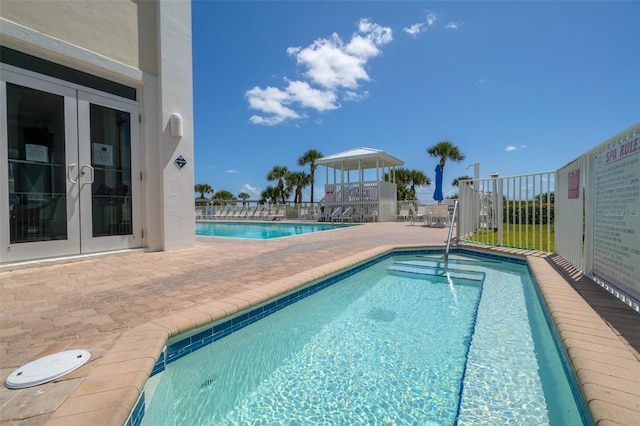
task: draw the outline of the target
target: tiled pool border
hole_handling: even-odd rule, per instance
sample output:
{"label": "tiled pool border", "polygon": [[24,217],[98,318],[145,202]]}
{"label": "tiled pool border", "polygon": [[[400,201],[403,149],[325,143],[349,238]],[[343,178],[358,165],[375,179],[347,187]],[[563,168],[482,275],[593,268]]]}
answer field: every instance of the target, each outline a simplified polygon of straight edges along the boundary
{"label": "tiled pool border", "polygon": [[578,406],[583,424],[588,425],[595,425],[584,394],[581,387],[572,363],[566,348],[562,342],[562,338],[550,312],[535,275],[528,265],[530,279],[532,280],[535,293],[541,306],[544,317],[553,337],[555,347],[561,358],[562,364],[565,374],[568,378],[570,387],[577,400],[576,402]]}
{"label": "tiled pool border", "polygon": [[[320,222],[316,223],[300,222],[261,221],[256,219],[242,222],[233,221],[201,220],[196,220],[196,236],[207,238],[213,237],[218,238],[222,238],[243,239],[259,241],[265,241],[283,238],[295,237],[311,233],[338,230],[342,228],[346,228],[363,225],[360,223],[346,223]],[[299,226],[309,228],[321,228],[312,231],[300,233],[295,233],[288,235],[282,235],[270,237],[252,237],[233,235],[226,236],[218,235],[198,234],[198,224],[211,225],[231,225],[236,227],[251,225],[262,225],[266,227],[279,228],[283,228],[293,226]]]}
{"label": "tiled pool border", "polygon": [[[332,285],[341,280],[365,269],[376,263],[397,255],[431,255],[443,253],[443,248],[424,249],[408,248],[396,248],[324,278],[305,284],[300,288],[262,304],[246,312],[238,313],[206,326],[200,327],[196,331],[181,333],[190,335],[165,346],[152,370],[149,378],[164,371],[167,365],[191,353],[282,309],[287,306]],[[449,254],[467,254],[491,260],[497,260],[520,265],[528,266],[526,258],[518,255],[498,254],[480,250],[461,248],[452,248]],[[144,416],[145,402],[145,390],[143,389],[127,421],[125,426],[139,426]],[[556,346],[561,345],[558,334],[553,323],[548,316],[544,301],[538,290],[533,274],[529,271],[530,276],[533,282],[545,312],[547,322],[552,330]],[[564,364],[569,362],[565,352],[561,352]],[[571,387],[576,389],[574,376],[570,374],[572,378]],[[584,403],[580,410],[588,409]]]}

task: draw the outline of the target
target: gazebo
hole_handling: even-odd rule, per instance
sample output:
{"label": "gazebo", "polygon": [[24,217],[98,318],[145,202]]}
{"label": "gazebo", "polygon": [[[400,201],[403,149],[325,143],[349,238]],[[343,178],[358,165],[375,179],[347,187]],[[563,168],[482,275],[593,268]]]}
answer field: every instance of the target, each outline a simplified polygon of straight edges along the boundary
{"label": "gazebo", "polygon": [[[393,220],[396,216],[397,200],[397,193],[395,181],[395,168],[405,163],[381,150],[362,147],[327,156],[316,161],[317,166],[326,166],[325,196],[322,201],[325,215],[330,214],[340,207],[344,211],[348,210],[363,220],[367,219],[383,221]],[[384,181],[385,172],[390,178],[391,182]],[[357,170],[357,175],[352,181],[352,174]],[[365,170],[369,179],[365,180]]]}

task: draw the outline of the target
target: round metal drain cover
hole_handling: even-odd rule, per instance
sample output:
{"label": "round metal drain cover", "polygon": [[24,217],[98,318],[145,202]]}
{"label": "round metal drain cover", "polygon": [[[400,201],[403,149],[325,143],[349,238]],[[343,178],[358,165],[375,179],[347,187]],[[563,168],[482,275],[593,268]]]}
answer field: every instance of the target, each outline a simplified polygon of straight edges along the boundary
{"label": "round metal drain cover", "polygon": [[75,370],[87,362],[90,357],[90,353],[85,350],[70,350],[46,356],[31,362],[19,368],[8,376],[5,383],[7,388],[14,389],[20,389],[43,384],[65,375]]}

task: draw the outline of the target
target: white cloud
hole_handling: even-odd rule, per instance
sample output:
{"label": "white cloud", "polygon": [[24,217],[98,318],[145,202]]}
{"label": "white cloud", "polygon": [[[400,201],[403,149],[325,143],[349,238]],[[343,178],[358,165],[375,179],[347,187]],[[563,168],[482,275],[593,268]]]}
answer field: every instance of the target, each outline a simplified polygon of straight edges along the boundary
{"label": "white cloud", "polygon": [[369,96],[369,92],[367,91],[357,92],[348,90],[343,93],[342,100],[345,101],[360,101],[367,98]]}
{"label": "white cloud", "polygon": [[225,172],[228,174],[233,174],[238,173],[237,170],[233,169],[229,169]]}
{"label": "white cloud", "polygon": [[512,151],[517,150],[517,147],[509,145],[507,147],[506,145],[505,151],[509,152]]}
{"label": "white cloud", "polygon": [[408,27],[403,28],[403,31],[411,35],[415,38],[421,32],[427,31],[429,27],[433,26],[437,19],[437,16],[432,12],[428,11],[424,22],[417,23],[413,24]]}
{"label": "white cloud", "polygon": [[285,106],[288,101],[289,96],[286,91],[283,91],[277,88],[269,87],[262,89],[256,86],[245,94],[249,102],[250,108],[258,110],[268,114],[272,114],[272,116],[267,118],[255,115],[250,118],[251,122],[258,124],[273,125],[278,124],[288,119],[294,119],[302,117],[293,110]]}
{"label": "white cloud", "polygon": [[290,101],[300,103],[303,107],[307,107],[322,111],[336,109],[340,107],[340,105],[336,103],[337,99],[335,92],[325,90],[325,91],[312,88],[307,82],[301,81],[290,81],[287,90]]}
{"label": "white cloud", "polygon": [[457,22],[451,21],[453,22],[448,23],[445,27],[447,29],[458,29],[460,24]]}
{"label": "white cloud", "polygon": [[317,39],[307,47],[289,47],[286,52],[295,58],[298,65],[306,69],[303,74],[307,81],[291,81],[287,79],[288,85],[285,89],[269,87],[263,89],[257,86],[245,93],[250,108],[259,111],[265,115],[254,115],[249,119],[253,124],[276,125],[286,121],[307,117],[297,108],[309,108],[318,111],[326,111],[340,108],[339,98],[344,90],[344,100],[350,100],[362,98],[357,91],[361,83],[371,80],[365,69],[368,60],[381,54],[380,48],[393,40],[392,29],[371,22],[367,19],[362,19],[358,24],[358,31],[353,34],[349,42],[345,44],[338,34],[334,33],[328,38]]}
{"label": "white cloud", "polygon": [[248,184],[244,184],[241,188],[242,191],[247,193],[253,196],[259,196],[261,191],[261,187],[254,187],[247,183]]}
{"label": "white cloud", "polygon": [[428,11],[426,17],[426,21],[428,26],[432,26],[436,21],[437,19],[437,15],[436,17],[435,13]]}
{"label": "white cloud", "polygon": [[425,25],[425,23],[417,23],[407,27],[403,28],[403,31],[411,35],[415,38],[423,29]]}
{"label": "white cloud", "polygon": [[479,79],[477,83],[479,85],[485,85],[487,81],[484,79]]}

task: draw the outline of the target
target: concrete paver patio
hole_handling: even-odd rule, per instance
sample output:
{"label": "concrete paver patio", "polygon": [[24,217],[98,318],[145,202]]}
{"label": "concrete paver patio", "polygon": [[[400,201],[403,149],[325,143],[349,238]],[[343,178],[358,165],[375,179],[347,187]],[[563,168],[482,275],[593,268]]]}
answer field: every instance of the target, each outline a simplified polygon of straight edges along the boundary
{"label": "concrete paver patio", "polygon": [[[443,245],[448,231],[395,222],[369,224],[342,229],[264,241],[198,237],[195,248],[167,252],[147,253],[138,252],[23,268],[0,267],[0,372],[3,380],[15,369],[42,356],[70,349],[87,349],[92,359],[78,370],[50,383],[22,390],[0,389],[0,423],[19,425],[58,425],[89,424],[120,425],[124,423],[166,339],[183,331],[249,307],[281,293],[396,247]],[[527,254],[530,266],[564,342],[591,411],[598,424],[631,424],[640,417],[640,316],[587,279],[581,278],[557,256],[502,248],[508,253]]]}

